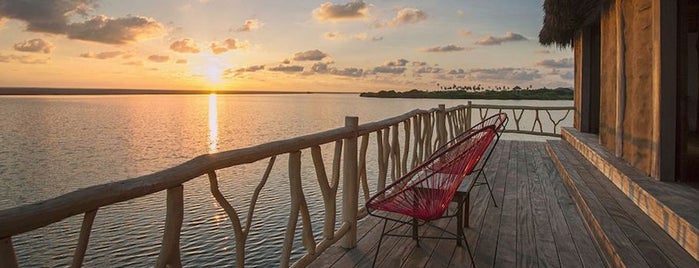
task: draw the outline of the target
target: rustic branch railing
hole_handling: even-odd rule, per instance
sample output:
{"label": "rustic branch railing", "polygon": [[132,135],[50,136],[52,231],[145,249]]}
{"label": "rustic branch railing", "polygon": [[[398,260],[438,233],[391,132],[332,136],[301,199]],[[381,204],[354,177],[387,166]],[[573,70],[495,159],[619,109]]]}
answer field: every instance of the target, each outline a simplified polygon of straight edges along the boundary
{"label": "rustic branch railing", "polygon": [[[559,125],[574,107],[546,107],[478,105],[467,104],[445,109],[444,104],[432,110],[415,110],[402,115],[376,122],[359,125],[357,117],[347,117],[344,127],[305,136],[229,151],[198,156],[177,166],[144,176],[85,188],[45,201],[0,211],[0,262],[14,268],[18,265],[12,241],[13,236],[49,225],[78,214],[84,215],[71,267],[81,267],[97,210],[102,207],[167,190],[165,225],[160,252],[156,263],[157,267],[181,267],[180,240],[183,218],[184,196],[184,183],[201,176],[208,176],[211,194],[230,220],[236,239],[236,258],[238,267],[244,266],[246,242],[251,230],[255,206],[273,168],[277,156],[288,154],[288,176],[290,188],[290,204],[288,221],[280,263],[281,267],[289,267],[298,217],[301,216],[302,244],[307,253],[290,266],[302,267],[310,263],[327,248],[339,241],[342,247],[349,248],[356,246],[357,220],[366,216],[365,208],[360,208],[359,201],[360,188],[365,202],[375,192],[384,189],[388,179],[394,181],[427,158],[440,146],[469,128],[476,108],[480,119],[487,117],[490,111],[511,111],[516,127],[505,132],[552,136],[557,136]],[[267,167],[251,197],[244,226],[237,211],[219,190],[217,170],[255,162],[269,158]],[[301,156],[303,151],[310,151],[317,181],[321,191],[324,211],[322,238],[320,242],[315,241],[308,206],[302,185]],[[369,184],[367,171],[367,155],[372,134],[375,138],[378,170],[375,183]],[[335,144],[329,178],[323,159],[321,146]],[[341,176],[342,180],[341,224],[336,224],[337,195]],[[532,130],[522,130],[521,120],[525,113],[533,113]],[[540,116],[541,111],[547,112],[552,130],[545,133]],[[565,111],[564,115],[553,118],[551,112]]]}

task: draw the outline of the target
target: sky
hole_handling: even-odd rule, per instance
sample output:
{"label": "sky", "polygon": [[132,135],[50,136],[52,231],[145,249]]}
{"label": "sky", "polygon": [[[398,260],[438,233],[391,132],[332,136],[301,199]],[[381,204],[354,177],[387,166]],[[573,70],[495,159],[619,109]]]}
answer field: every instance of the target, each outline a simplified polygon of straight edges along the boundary
{"label": "sky", "polygon": [[340,1],[194,0],[3,0],[0,4],[0,87],[49,87],[74,88],[248,90],[361,92],[383,90],[438,89],[438,85],[463,85],[541,87],[573,86],[573,63],[571,50],[538,45],[538,35],[543,19],[542,0],[378,1]]}

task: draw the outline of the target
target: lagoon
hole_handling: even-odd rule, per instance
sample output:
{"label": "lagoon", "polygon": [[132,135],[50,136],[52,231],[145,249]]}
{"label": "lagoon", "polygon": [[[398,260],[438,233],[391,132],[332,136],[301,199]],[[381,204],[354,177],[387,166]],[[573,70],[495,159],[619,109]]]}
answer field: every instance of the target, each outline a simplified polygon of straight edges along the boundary
{"label": "lagoon", "polygon": [[[298,95],[137,95],[115,96],[0,96],[0,183],[4,191],[0,192],[0,209],[39,201],[88,186],[144,175],[173,166],[201,154],[234,149],[312,133],[342,126],[346,115],[359,116],[360,124],[394,116],[416,109],[429,109],[443,103],[448,107],[465,104],[465,100],[401,99],[373,99],[341,94],[302,94]],[[98,212],[85,263],[89,266],[152,266],[156,260],[161,240],[164,217],[164,192],[107,207]],[[207,180],[197,179],[185,185],[185,220],[182,233],[182,257],[184,266],[210,267],[233,266],[235,259],[233,232],[227,218],[210,195]],[[288,181],[284,164],[280,164],[274,170],[257,206],[252,234],[249,239],[247,265],[256,266],[277,265],[288,214]],[[21,266],[66,266],[70,261],[81,218],[73,217],[59,223],[13,238]],[[266,162],[227,169],[219,175],[222,190],[235,207],[245,211],[251,193],[262,175]],[[473,100],[479,104],[531,105],[542,106],[571,106],[573,101],[501,101]],[[309,208],[312,214],[320,213],[322,204],[309,199]],[[319,196],[310,181],[307,196]],[[572,125],[572,117],[562,124]],[[313,228],[318,234],[321,228]]]}

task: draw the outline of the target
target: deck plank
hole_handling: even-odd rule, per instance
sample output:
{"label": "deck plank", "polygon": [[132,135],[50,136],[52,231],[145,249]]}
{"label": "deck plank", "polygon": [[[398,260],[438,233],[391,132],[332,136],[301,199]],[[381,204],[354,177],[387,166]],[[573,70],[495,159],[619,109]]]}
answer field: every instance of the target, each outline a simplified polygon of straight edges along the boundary
{"label": "deck plank", "polygon": [[517,168],[520,148],[517,141],[512,141],[510,149],[511,151],[508,161],[508,165],[506,178],[507,182],[505,187],[504,198],[500,220],[500,227],[494,265],[498,267],[514,267],[516,264],[516,225],[517,187]]}
{"label": "deck plank", "polygon": [[489,164],[497,166],[495,175],[493,178],[493,193],[496,201],[499,207],[495,207],[492,202],[488,205],[486,214],[480,229],[480,235],[476,245],[475,257],[476,267],[489,267],[494,265],[495,256],[500,225],[501,209],[503,206],[507,169],[509,162],[511,143],[510,141],[500,141],[499,147],[495,151],[496,155],[494,160],[499,160]]}
{"label": "deck plank", "polygon": [[558,254],[554,240],[553,235],[548,208],[542,185],[544,182],[543,178],[539,176],[539,171],[542,167],[540,159],[541,155],[533,143],[526,143],[525,152],[527,153],[528,183],[529,188],[533,223],[534,225],[534,231],[535,245],[539,266],[544,267],[560,267]]}
{"label": "deck plank", "polygon": [[[491,184],[498,207],[493,205],[486,186],[473,188],[470,198],[471,211],[469,228],[465,228],[465,234],[475,258],[476,267],[503,267],[526,266],[557,267],[600,267],[604,265],[561,178],[550,159],[544,153],[544,143],[501,140],[485,170]],[[471,267],[466,247],[456,247],[454,240],[442,239],[421,239],[419,248],[411,238],[385,237],[381,247],[380,256],[375,267]],[[383,221],[369,215],[369,218],[360,222],[358,228],[360,239],[355,249],[347,250],[334,246],[325,251],[310,267],[371,267]],[[456,232],[456,218],[433,221],[451,232]],[[422,226],[419,231],[424,235],[444,235],[439,231]],[[410,227],[403,230],[406,235],[410,233]],[[454,210],[456,204],[451,204],[450,212]]]}
{"label": "deck plank", "polygon": [[533,216],[528,179],[529,179],[527,158],[528,158],[527,150],[525,143],[519,142],[518,153],[517,178],[518,182],[517,193],[517,207],[516,211],[517,223],[516,233],[517,245],[517,267],[537,267],[538,265],[536,246],[535,240]]}
{"label": "deck plank", "polygon": [[538,146],[532,147],[538,152],[537,157],[534,157],[537,175],[540,179],[541,193],[545,200],[544,206],[548,213],[548,220],[550,225],[552,237],[558,257],[559,266],[572,267],[572,268],[583,267],[580,257],[573,241],[573,238],[570,232],[569,225],[563,213],[563,210],[559,204],[555,186],[556,181],[560,181],[558,174],[553,165],[547,165],[547,156],[542,148]]}

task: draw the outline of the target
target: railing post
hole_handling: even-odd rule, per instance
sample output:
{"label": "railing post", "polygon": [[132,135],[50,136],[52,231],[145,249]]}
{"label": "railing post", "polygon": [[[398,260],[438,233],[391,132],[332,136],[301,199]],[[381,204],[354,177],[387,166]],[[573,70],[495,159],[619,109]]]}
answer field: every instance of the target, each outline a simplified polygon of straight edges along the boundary
{"label": "railing post", "polygon": [[446,117],[446,111],[445,104],[439,104],[438,108],[436,125],[437,129],[438,146],[440,147],[446,144],[447,140]]}
{"label": "railing post", "polygon": [[6,237],[1,239],[0,240],[0,267],[13,267],[11,268],[19,267],[15,252],[12,243],[11,237]]}
{"label": "railing post", "polygon": [[470,129],[471,127],[472,108],[472,101],[469,100],[467,103],[466,116],[466,129]]}
{"label": "railing post", "polygon": [[163,236],[162,244],[156,267],[182,267],[180,256],[180,237],[183,218],[183,186],[181,185],[167,189],[166,214],[165,230]]}
{"label": "railing post", "polygon": [[[343,158],[343,179],[342,220],[350,225],[350,230],[342,237],[341,244],[342,248],[354,248],[357,243],[357,225],[358,203],[358,197],[359,183],[357,174],[358,172],[357,136],[356,134],[351,137],[344,139]],[[353,129],[357,129],[358,125],[358,117],[348,117],[345,117],[345,127]]]}

